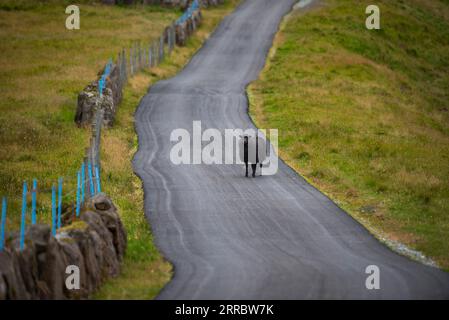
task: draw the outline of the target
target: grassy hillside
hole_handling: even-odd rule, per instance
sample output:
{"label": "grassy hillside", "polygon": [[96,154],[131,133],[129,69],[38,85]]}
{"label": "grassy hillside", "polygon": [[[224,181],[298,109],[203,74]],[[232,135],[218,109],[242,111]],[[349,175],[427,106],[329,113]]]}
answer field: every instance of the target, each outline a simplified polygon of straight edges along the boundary
{"label": "grassy hillside", "polygon": [[365,27],[365,9],[373,1],[335,0],[322,0],[318,6],[306,13],[296,12],[287,19],[276,39],[276,51],[271,51],[271,58],[260,79],[250,86],[251,114],[259,126],[266,128],[279,128],[280,155],[294,168],[372,230],[391,239],[400,241],[431,256],[445,268],[449,270],[449,2],[441,0],[376,1],[381,10],[381,30],[368,31]]}

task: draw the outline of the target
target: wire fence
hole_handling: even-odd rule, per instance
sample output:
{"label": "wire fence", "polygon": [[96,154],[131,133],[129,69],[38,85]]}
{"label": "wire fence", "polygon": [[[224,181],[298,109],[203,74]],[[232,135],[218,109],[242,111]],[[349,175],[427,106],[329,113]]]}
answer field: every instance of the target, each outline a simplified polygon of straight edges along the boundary
{"label": "wire fence", "polygon": [[[79,217],[81,209],[87,200],[101,192],[100,161],[100,142],[103,112],[100,108],[92,125],[92,136],[84,158],[78,170],[75,178],[67,177],[60,177],[49,186],[44,184],[41,187],[38,180],[34,178],[30,186],[26,180],[23,183],[21,199],[19,242],[20,250],[24,249],[27,222],[33,225],[39,222],[44,223],[48,222],[48,217],[42,213],[49,211],[51,224],[52,235],[56,236],[57,230],[63,228],[62,213],[69,213],[73,212],[73,217]],[[8,218],[8,199],[3,196],[2,201],[0,231],[0,252],[4,248],[7,237],[6,222]],[[9,200],[13,202],[18,199],[13,198]],[[63,187],[65,185],[69,186],[67,190]],[[75,181],[75,188],[72,187]],[[15,234],[10,232],[12,236]]]}
{"label": "wire fence", "polygon": [[185,22],[190,18],[191,18],[195,11],[199,10],[200,6],[198,0],[194,0],[183,14],[176,22],[177,25]]}
{"label": "wire fence", "polygon": [[[53,237],[64,225],[64,216],[79,217],[84,204],[92,197],[101,192],[102,188],[101,179],[100,151],[101,133],[105,120],[105,111],[100,105],[95,111],[94,117],[90,119],[92,128],[89,146],[85,151],[85,155],[74,177],[59,177],[57,181],[40,183],[36,178],[29,185],[27,181],[23,181],[22,193],[20,197],[12,198],[2,197],[1,201],[0,240],[0,252],[4,249],[9,236],[14,236],[18,233],[14,231],[7,232],[7,221],[11,220],[9,216],[11,211],[20,210],[19,249],[23,250],[25,243],[25,237],[27,224],[46,223],[50,221]],[[106,65],[97,81],[98,95],[103,98],[106,88],[111,89],[112,93],[121,97],[123,89],[129,77],[146,68],[154,68],[164,61],[165,56],[171,54],[177,42],[176,27],[192,18],[193,14],[200,9],[199,0],[194,0],[181,17],[165,28],[161,36],[148,43],[134,42],[128,50],[123,49],[118,55],[115,64],[111,58]]]}
{"label": "wire fence", "polygon": [[[143,43],[139,41],[134,42],[129,50],[128,57],[125,49],[119,56],[119,60],[116,64],[122,69],[124,74],[128,74],[132,76],[144,69],[154,68],[164,61],[165,56],[171,54],[174,48],[176,43],[175,24],[173,23],[165,29],[161,36],[149,43]],[[122,81],[126,81],[126,76],[122,77]]]}
{"label": "wire fence", "polygon": [[[165,29],[162,35],[157,39],[145,46],[138,42],[134,43],[131,47],[129,53],[129,74],[131,76],[145,68],[151,68],[156,66],[163,62],[166,54],[170,55],[172,52],[177,42],[176,39],[176,27],[184,23],[193,17],[195,12],[200,11],[200,4],[198,0],[193,0],[190,5],[180,18],[179,18],[167,27]],[[128,65],[124,52],[121,58],[123,59],[122,66]]]}
{"label": "wire fence", "polygon": [[104,71],[99,80],[98,81],[98,88],[100,97],[102,96],[104,88],[105,88],[106,84],[106,80],[110,73],[112,65],[112,59],[110,59],[110,60],[105,67]]}

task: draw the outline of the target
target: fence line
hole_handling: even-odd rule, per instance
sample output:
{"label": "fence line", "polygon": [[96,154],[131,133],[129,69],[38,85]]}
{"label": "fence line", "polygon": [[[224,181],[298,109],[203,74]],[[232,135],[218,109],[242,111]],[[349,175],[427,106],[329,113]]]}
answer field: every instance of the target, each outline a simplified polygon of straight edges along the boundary
{"label": "fence line", "polygon": [[199,9],[199,4],[198,0],[194,0],[184,13],[176,22],[176,24],[181,24],[185,22],[190,18],[191,18],[194,12]]}
{"label": "fence line", "polygon": [[[85,155],[75,178],[76,184],[75,191],[68,192],[64,195],[64,182],[73,181],[71,177],[58,177],[57,184],[52,184],[51,189],[38,189],[38,179],[33,179],[32,186],[29,190],[26,180],[23,184],[21,201],[22,205],[20,227],[20,250],[24,250],[25,242],[28,198],[31,194],[31,225],[37,224],[37,198],[39,193],[51,192],[51,228],[53,237],[57,234],[57,230],[62,228],[63,200],[64,196],[68,197],[74,195],[74,200],[71,205],[75,216],[79,217],[81,209],[87,201],[101,191],[101,177],[100,154],[101,132],[105,118],[104,109],[98,106],[92,121],[92,132],[89,146],[85,151]],[[118,53],[115,65],[112,59],[109,60],[97,82],[98,96],[104,98],[105,89],[108,88],[108,81],[114,72],[117,74],[117,87],[112,89],[119,90],[121,95],[128,78],[145,68],[154,68],[164,61],[165,54],[171,55],[177,42],[177,27],[193,17],[194,13],[200,9],[199,0],[194,0],[180,18],[175,21],[164,30],[161,36],[144,46],[141,42],[133,42],[129,50],[123,49]],[[0,228],[0,252],[5,248],[7,237],[6,223],[7,217],[8,201],[7,197],[2,197]]]}
{"label": "fence line", "polygon": [[[122,88],[127,79],[127,72],[131,76],[145,68],[152,68],[157,66],[164,61],[165,54],[171,55],[172,52],[176,44],[176,26],[184,23],[189,19],[191,19],[196,11],[200,10],[200,5],[198,0],[194,0],[182,16],[165,28],[161,36],[155,40],[145,45],[138,41],[133,42],[129,50],[123,49],[118,55],[117,66],[120,70],[120,83]],[[105,84],[106,82],[102,80],[101,85]],[[126,53],[128,51],[128,56]]]}
{"label": "fence line", "polygon": [[[74,212],[76,217],[79,217],[80,211],[86,201],[101,191],[100,162],[100,138],[103,116],[103,110],[99,109],[96,116],[96,120],[93,126],[91,142],[90,146],[86,150],[86,156],[81,165],[81,169],[77,171],[76,196],[75,208]],[[37,224],[37,217],[36,213],[37,209],[37,196],[38,190],[42,193],[49,191],[44,189],[40,190],[37,187],[38,183],[37,179],[33,179],[32,189],[28,188],[27,181],[24,181],[22,192],[22,204],[19,239],[20,252],[24,249],[26,232],[26,220],[28,209],[27,205],[28,203],[27,197],[31,194],[31,225]],[[59,176],[57,184],[53,184],[51,188],[51,225],[52,235],[55,236],[58,230],[62,228],[63,200],[63,192],[64,178]],[[6,242],[7,198],[3,196],[2,201],[2,206],[0,228],[0,252],[4,249]],[[88,187],[89,192],[85,194],[86,184]]]}

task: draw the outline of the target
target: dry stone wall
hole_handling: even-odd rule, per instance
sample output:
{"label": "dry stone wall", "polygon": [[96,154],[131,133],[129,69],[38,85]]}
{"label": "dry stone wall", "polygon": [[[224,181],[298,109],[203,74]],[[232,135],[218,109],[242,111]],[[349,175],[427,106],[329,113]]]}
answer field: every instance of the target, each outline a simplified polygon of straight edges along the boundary
{"label": "dry stone wall", "polygon": [[[19,238],[17,233],[7,234],[5,251],[0,252],[0,300],[15,299],[85,299],[98,289],[107,278],[118,276],[127,244],[126,232],[121,221],[116,208],[111,200],[105,194],[101,193],[87,201],[79,218],[75,220],[71,215],[65,215],[63,220],[64,225],[53,238],[50,226],[43,224],[36,224],[28,227],[25,239],[25,247],[20,252],[18,243]],[[67,267],[73,265],[79,268],[80,289],[68,289],[66,285],[67,273]]]}

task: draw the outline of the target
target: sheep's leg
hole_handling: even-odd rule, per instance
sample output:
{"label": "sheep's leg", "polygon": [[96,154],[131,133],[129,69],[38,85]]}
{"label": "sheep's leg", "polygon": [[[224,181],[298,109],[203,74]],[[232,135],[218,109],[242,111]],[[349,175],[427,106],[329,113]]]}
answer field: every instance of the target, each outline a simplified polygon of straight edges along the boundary
{"label": "sheep's leg", "polygon": [[252,170],[252,177],[255,177],[256,174],[257,164],[251,164]]}

